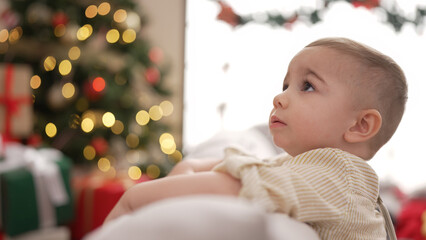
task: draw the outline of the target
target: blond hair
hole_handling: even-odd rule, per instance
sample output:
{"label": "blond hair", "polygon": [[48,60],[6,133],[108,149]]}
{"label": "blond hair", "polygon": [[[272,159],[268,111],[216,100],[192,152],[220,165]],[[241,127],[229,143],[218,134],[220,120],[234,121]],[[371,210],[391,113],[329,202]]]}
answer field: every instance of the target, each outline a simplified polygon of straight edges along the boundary
{"label": "blond hair", "polygon": [[[370,146],[372,151],[377,152],[394,134],[402,118],[404,112],[407,99],[407,85],[405,76],[402,70],[396,62],[391,58],[368,46],[346,38],[324,38],[313,42],[305,47],[321,46],[330,48],[342,53],[350,56],[359,61],[362,66],[368,70],[361,76],[359,83],[351,84],[358,86],[357,90],[370,95],[368,99],[372,99],[365,107],[378,109],[382,117],[382,125],[377,135],[373,137]],[[361,101],[360,95],[358,95],[358,101]]]}

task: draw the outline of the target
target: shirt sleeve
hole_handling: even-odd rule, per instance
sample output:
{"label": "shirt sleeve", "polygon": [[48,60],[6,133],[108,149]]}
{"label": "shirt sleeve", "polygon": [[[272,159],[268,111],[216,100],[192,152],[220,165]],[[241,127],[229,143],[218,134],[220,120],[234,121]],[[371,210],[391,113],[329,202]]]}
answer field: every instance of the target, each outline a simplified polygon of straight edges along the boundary
{"label": "shirt sleeve", "polygon": [[270,212],[279,212],[287,214],[291,217],[304,222],[334,221],[338,221],[344,216],[349,199],[348,194],[348,183],[346,179],[344,161],[340,160],[338,154],[328,149],[323,149],[319,150],[315,150],[299,155],[294,158],[288,157],[282,157],[271,162],[267,162],[233,151],[227,153],[220,169],[225,170],[235,177],[241,180],[242,184],[239,196],[246,198],[260,205]]}

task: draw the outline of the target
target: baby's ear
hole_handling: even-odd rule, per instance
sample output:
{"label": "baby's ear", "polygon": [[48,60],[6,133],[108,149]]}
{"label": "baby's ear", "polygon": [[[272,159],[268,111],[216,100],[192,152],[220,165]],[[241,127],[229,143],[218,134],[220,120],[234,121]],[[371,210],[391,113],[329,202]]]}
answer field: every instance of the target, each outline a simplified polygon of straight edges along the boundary
{"label": "baby's ear", "polygon": [[368,109],[360,112],[356,121],[344,134],[344,138],[347,142],[352,143],[357,143],[364,142],[372,138],[377,134],[381,127],[382,123],[382,118],[380,113],[375,109]]}

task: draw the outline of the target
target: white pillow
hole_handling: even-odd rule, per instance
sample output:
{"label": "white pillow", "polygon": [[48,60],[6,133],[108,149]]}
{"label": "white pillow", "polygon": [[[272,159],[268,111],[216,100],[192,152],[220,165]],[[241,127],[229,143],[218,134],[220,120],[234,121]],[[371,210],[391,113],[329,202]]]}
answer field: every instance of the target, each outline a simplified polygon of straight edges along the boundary
{"label": "white pillow", "polygon": [[319,239],[317,235],[308,225],[294,220],[283,214],[267,214],[259,208],[242,199],[212,195],[201,195],[197,196],[189,196],[169,199],[157,202],[142,208],[129,215],[123,216],[108,223],[86,236],[84,240],[111,240],[122,239],[130,240],[134,239],[161,240],[267,240],[281,240],[294,239],[301,240],[305,239],[314,240]]}

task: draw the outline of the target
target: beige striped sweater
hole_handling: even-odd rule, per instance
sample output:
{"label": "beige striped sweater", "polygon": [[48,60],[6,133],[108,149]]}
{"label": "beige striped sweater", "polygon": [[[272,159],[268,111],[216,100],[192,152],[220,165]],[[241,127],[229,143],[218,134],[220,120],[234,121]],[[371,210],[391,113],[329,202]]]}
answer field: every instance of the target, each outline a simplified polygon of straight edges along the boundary
{"label": "beige striped sweater", "polygon": [[241,180],[242,188],[239,195],[261,205],[269,212],[277,212],[287,214],[293,218],[308,224],[317,232],[321,239],[331,240],[336,239],[360,239],[364,240],[373,239],[386,239],[385,224],[382,216],[376,209],[376,205],[379,189],[377,176],[373,169],[363,159],[341,150],[329,148],[312,150],[294,157],[287,155],[281,155],[275,158],[267,160],[261,160],[243,153],[230,147],[226,152],[224,161],[215,167],[215,171],[224,171]]}

